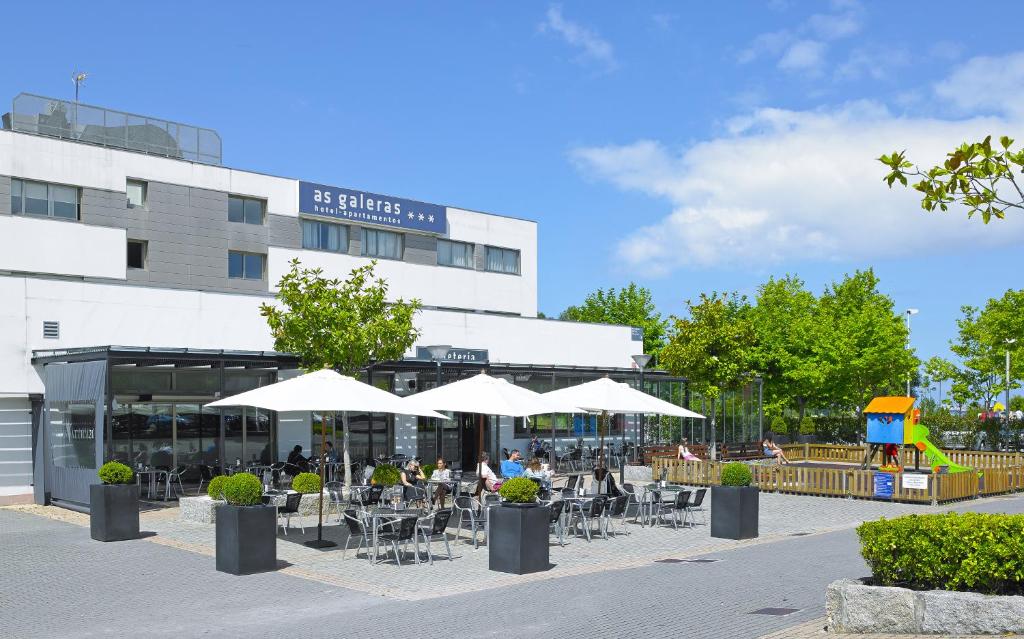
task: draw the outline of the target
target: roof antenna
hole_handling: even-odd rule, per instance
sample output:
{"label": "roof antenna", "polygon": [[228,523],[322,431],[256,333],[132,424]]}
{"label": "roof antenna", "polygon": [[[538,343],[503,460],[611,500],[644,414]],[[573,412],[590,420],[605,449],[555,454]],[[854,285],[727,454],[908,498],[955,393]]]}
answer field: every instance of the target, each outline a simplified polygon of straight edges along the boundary
{"label": "roof antenna", "polygon": [[79,100],[79,94],[81,85],[83,85],[89,74],[84,71],[79,71],[75,70],[72,75],[72,80],[75,86],[75,102],[77,103]]}

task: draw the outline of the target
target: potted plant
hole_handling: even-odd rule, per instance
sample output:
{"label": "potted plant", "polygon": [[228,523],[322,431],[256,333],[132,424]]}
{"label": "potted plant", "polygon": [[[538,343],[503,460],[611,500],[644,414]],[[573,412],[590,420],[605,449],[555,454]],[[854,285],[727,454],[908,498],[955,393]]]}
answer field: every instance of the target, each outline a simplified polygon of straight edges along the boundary
{"label": "potted plant", "polygon": [[207,494],[212,500],[223,501],[224,499],[223,491],[225,482],[230,478],[224,475],[216,475],[209,481]]}
{"label": "potted plant", "polygon": [[304,472],[296,475],[292,482],[292,489],[303,494],[314,494],[320,491],[321,487],[320,482],[320,478],[318,474],[309,472]]}
{"label": "potted plant", "polygon": [[543,571],[550,569],[549,552],[549,529],[550,509],[537,503],[538,484],[529,479],[520,477],[510,479],[502,483],[499,493],[503,503],[490,509],[488,537],[489,570],[515,574],[525,574]]}
{"label": "potted plant", "polygon": [[139,538],[139,487],[134,481],[134,473],[130,467],[119,462],[111,461],[102,465],[97,474],[102,483],[90,485],[90,531],[92,539],[103,541],[117,541]]}
{"label": "potted plant", "polygon": [[743,463],[735,462],[724,465],[721,475],[721,485],[711,486],[711,537],[737,540],[758,537],[759,489],[750,485],[752,478],[751,470]]}
{"label": "potted plant", "polygon": [[216,570],[239,575],[275,570],[277,566],[276,553],[276,508],[262,504],[262,483],[255,475],[248,473],[238,473],[226,479],[221,486],[226,503],[217,508],[216,521]]}

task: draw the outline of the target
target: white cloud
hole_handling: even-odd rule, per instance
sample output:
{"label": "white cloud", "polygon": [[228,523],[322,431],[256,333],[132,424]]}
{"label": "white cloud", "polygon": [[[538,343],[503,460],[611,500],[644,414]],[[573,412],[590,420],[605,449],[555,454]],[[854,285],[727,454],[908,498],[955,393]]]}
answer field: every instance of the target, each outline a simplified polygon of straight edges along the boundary
{"label": "white cloud", "polygon": [[824,60],[825,46],[822,42],[811,40],[801,40],[790,45],[777,64],[779,68],[789,71],[815,71],[819,69]]}
{"label": "white cloud", "polygon": [[806,28],[824,40],[835,40],[849,37],[858,33],[862,27],[862,10],[859,2],[832,2],[833,13],[812,15],[806,23]]}
{"label": "white cloud", "polygon": [[1017,52],[1006,56],[994,57],[983,56],[973,58],[957,68],[948,78],[936,84],[934,88],[936,95],[963,112],[1010,113],[1024,114],[1024,56],[1024,52]]}
{"label": "white cloud", "polygon": [[678,151],[651,139],[624,145],[575,148],[570,157],[582,173],[667,201],[671,209],[662,220],[631,233],[617,246],[621,262],[631,270],[663,275],[686,266],[729,266],[814,260],[874,259],[918,253],[964,252],[1024,242],[1024,215],[985,226],[956,207],[946,214],[922,212],[915,190],[888,187],[881,181],[886,169],[873,158],[896,149],[907,149],[910,159],[920,164],[940,163],[947,151],[961,141],[1012,132],[1024,124],[1024,115],[1012,110],[1024,97],[1024,83],[1017,82],[1015,98],[1009,99],[1013,86],[1003,77],[994,77],[984,86],[966,69],[1013,68],[1019,59],[1024,74],[1024,55],[971,60],[934,89],[938,95],[970,96],[977,107],[995,106],[994,98],[982,100],[978,95],[1006,96],[997,115],[978,115],[962,120],[898,117],[881,103],[865,101],[808,111],[762,108],[728,122],[726,135]]}
{"label": "white cloud", "polygon": [[604,39],[595,31],[585,26],[567,19],[563,15],[561,5],[552,5],[545,14],[545,18],[538,27],[541,32],[553,32],[562,38],[565,42],[580,51],[578,60],[601,63],[608,70],[616,69],[617,65],[612,45]]}
{"label": "white cloud", "polygon": [[866,77],[876,80],[884,80],[889,78],[892,71],[896,69],[905,67],[911,64],[911,56],[905,48],[886,46],[868,45],[853,49],[845,61],[837,67],[835,74],[836,80],[856,80]]}

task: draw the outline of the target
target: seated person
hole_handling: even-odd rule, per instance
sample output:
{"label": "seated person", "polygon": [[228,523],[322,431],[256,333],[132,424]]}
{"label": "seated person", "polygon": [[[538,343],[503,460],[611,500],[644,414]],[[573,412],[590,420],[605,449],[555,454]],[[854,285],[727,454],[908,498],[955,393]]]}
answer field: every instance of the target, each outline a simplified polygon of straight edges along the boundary
{"label": "seated person", "polygon": [[500,467],[503,478],[507,479],[509,478],[520,477],[525,473],[522,465],[520,462],[521,456],[518,449],[513,449],[510,454],[508,459],[503,461],[502,462]]}
{"label": "seated person", "polygon": [[295,445],[293,449],[289,454],[286,463],[285,472],[290,475],[294,476],[301,472],[309,472],[309,460],[302,453],[303,447],[300,445]]}
{"label": "seated person", "polygon": [[[436,467],[433,471],[429,479],[432,481],[443,482],[451,481],[451,472],[448,468],[444,459],[439,457],[436,462]],[[450,492],[450,486],[442,483],[437,485],[431,498],[433,502],[437,502],[443,508],[446,495]]]}
{"label": "seated person", "polygon": [[478,480],[476,489],[473,495],[479,497],[483,491],[494,492],[500,487],[500,483],[494,473],[489,467],[489,455],[485,452],[481,452],[480,459],[477,469]]}
{"label": "seated person", "polygon": [[401,472],[400,479],[403,489],[404,497],[407,502],[417,498],[418,494],[414,489],[420,481],[426,479],[416,459],[410,459]]}
{"label": "seated person", "polygon": [[761,443],[763,451],[765,457],[777,460],[780,464],[784,463],[789,465],[790,461],[785,456],[782,450],[774,442],[770,436],[766,436]]}
{"label": "seated person", "polygon": [[549,470],[542,470],[542,466],[540,460],[535,457],[529,463],[526,468],[523,476],[532,479],[536,479],[540,480],[542,486],[548,489],[551,489],[551,480],[553,473]]}
{"label": "seated person", "polygon": [[328,463],[337,463],[339,460],[338,454],[335,450],[331,441],[327,441],[325,446],[324,460]]}
{"label": "seated person", "polygon": [[688,461],[699,461],[699,458],[691,453],[688,448],[688,440],[683,437],[678,446],[677,453],[677,459]]}

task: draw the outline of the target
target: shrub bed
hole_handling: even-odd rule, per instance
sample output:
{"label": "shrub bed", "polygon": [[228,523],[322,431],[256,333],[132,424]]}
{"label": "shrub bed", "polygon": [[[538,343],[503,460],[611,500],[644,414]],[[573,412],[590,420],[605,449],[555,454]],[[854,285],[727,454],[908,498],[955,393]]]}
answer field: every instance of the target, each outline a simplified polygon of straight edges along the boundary
{"label": "shrub bed", "polygon": [[509,479],[503,482],[499,490],[499,495],[505,500],[512,503],[534,503],[538,491],[538,487],[537,483],[529,479],[521,477]]}
{"label": "shrub bed", "polygon": [[921,590],[937,589],[1007,595],[1024,595],[1024,515],[969,513],[948,513],[932,515],[913,515],[864,523],[856,529],[860,539],[862,555],[870,567],[876,584],[886,586],[900,586]]}
{"label": "shrub bed", "polygon": [[256,476],[250,473],[238,473],[228,478],[223,485],[223,493],[228,504],[239,506],[250,506],[262,504],[262,483]]}
{"label": "shrub bed", "polygon": [[130,467],[122,463],[114,461],[110,461],[102,465],[98,471],[98,476],[103,484],[128,484],[132,482],[134,478],[134,472]]}
{"label": "shrub bed", "polygon": [[303,472],[295,476],[292,482],[292,489],[300,493],[306,494],[319,492],[321,488],[319,475],[308,472]]}
{"label": "shrub bed", "polygon": [[226,482],[229,477],[222,475],[216,475],[209,481],[207,495],[214,500],[223,500],[224,498],[223,494],[225,481]]}
{"label": "shrub bed", "polygon": [[721,486],[749,486],[752,480],[752,474],[747,465],[739,462],[733,462],[725,465],[722,470],[721,475]]}
{"label": "shrub bed", "polygon": [[398,484],[400,481],[400,472],[398,468],[391,464],[377,464],[371,478],[371,482],[378,485],[391,486]]}

